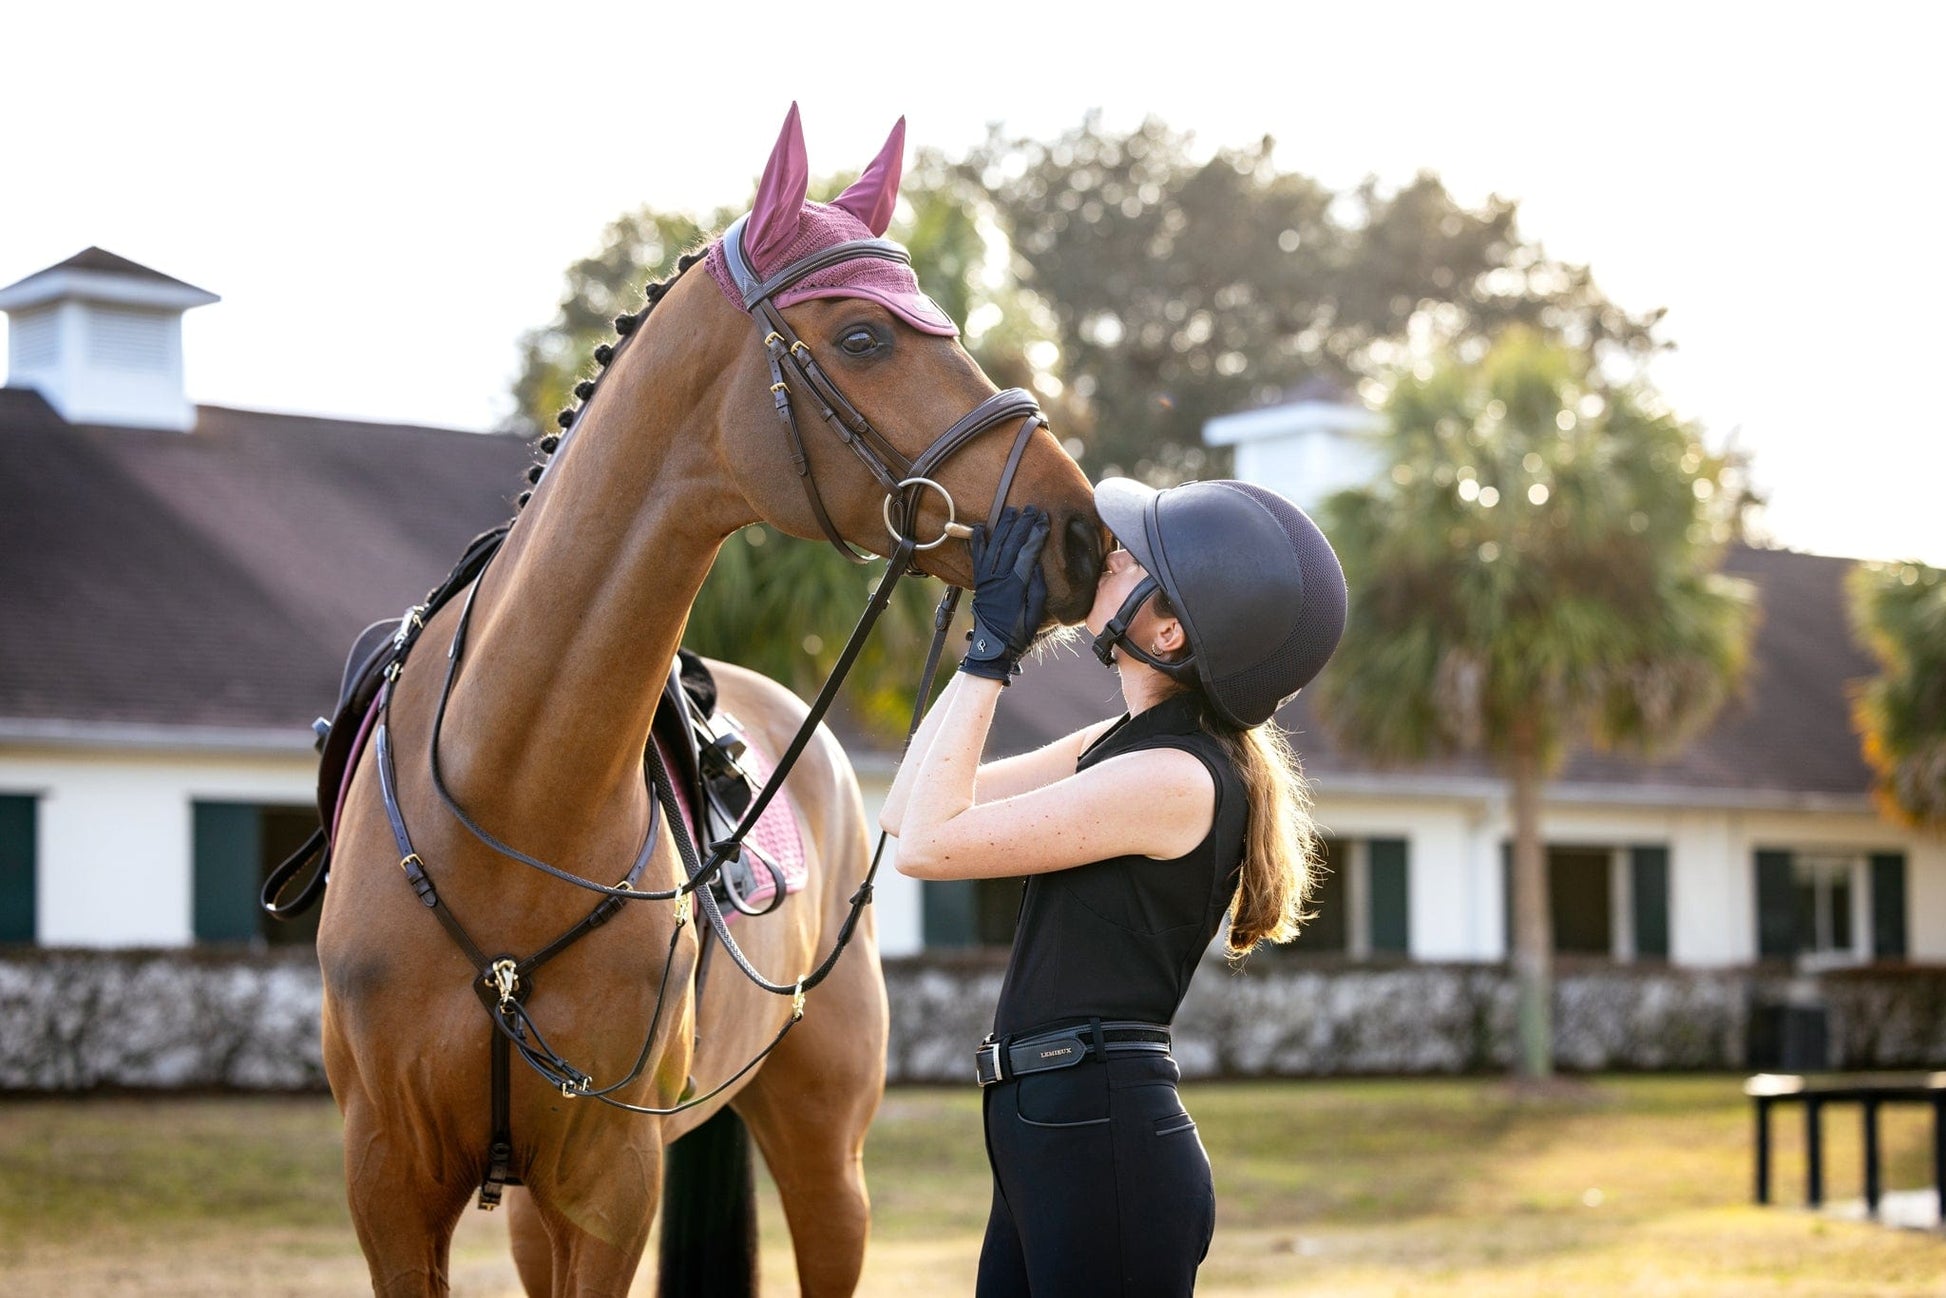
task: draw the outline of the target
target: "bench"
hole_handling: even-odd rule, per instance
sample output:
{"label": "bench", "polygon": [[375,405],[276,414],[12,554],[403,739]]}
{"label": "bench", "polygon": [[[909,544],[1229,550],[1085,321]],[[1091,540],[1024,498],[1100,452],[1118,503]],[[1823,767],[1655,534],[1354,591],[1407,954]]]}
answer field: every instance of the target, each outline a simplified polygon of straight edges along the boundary
{"label": "bench", "polygon": [[1946,1072],[1929,1073],[1761,1074],[1749,1078],[1743,1088],[1755,1105],[1756,1137],[1755,1202],[1769,1204],[1771,1159],[1770,1110],[1780,1103],[1801,1102],[1805,1109],[1807,1202],[1813,1209],[1823,1204],[1822,1111],[1829,1104],[1856,1103],[1862,1107],[1865,1206],[1868,1216],[1877,1217],[1882,1192],[1879,1140],[1879,1108],[1888,1103],[1930,1104],[1933,1112],[1933,1181],[1946,1199]]}

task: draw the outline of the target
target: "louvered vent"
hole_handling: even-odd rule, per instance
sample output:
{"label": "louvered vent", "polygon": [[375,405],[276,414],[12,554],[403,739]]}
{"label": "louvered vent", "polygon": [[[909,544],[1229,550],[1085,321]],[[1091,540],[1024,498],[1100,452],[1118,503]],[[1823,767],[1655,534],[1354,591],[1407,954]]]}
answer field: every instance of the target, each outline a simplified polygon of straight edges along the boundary
{"label": "louvered vent", "polygon": [[93,364],[120,370],[151,373],[167,372],[170,367],[170,332],[180,317],[97,305],[89,314],[88,358]]}
{"label": "louvered vent", "polygon": [[14,313],[10,336],[11,364],[16,371],[38,371],[52,366],[58,353],[58,320],[53,310]]}

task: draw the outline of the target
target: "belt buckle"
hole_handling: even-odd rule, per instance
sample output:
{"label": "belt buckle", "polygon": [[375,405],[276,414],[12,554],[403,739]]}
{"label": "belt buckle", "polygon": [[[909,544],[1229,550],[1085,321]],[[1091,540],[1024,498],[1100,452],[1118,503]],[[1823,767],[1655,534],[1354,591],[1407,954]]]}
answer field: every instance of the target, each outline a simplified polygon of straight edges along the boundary
{"label": "belt buckle", "polygon": [[975,1078],[981,1087],[991,1086],[1003,1081],[1002,1050],[1001,1041],[990,1035],[975,1050]]}

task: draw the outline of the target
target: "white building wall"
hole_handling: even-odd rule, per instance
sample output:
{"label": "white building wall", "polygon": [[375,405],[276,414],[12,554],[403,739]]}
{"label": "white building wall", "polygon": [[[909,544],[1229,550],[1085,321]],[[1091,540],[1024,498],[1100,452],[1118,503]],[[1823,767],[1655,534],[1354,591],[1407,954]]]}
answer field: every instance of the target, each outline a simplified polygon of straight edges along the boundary
{"label": "white building wall", "polygon": [[[880,951],[885,956],[914,955],[923,949],[923,882],[899,873],[896,867],[897,839],[887,841],[875,887],[873,908],[876,913]],[[864,802],[867,824],[873,846],[879,841],[878,817],[890,787],[891,771],[859,770],[858,775]]]}
{"label": "white building wall", "polygon": [[1946,838],[1936,837],[1915,840],[1907,855],[1908,949],[1910,958],[1916,961],[1946,961]]}
{"label": "white building wall", "polygon": [[0,754],[0,791],[37,795],[36,933],[43,946],[180,946],[193,941],[192,803],[201,800],[306,805],[315,797],[315,758],[307,756],[171,756],[162,754],[10,749]]}
{"label": "white building wall", "polygon": [[1745,846],[1740,813],[1693,811],[1673,815],[1670,834],[1670,958],[1675,965],[1718,966],[1748,963],[1756,958],[1756,895],[1754,865]]}
{"label": "white building wall", "polygon": [[[0,792],[37,796],[37,934],[49,946],[174,946],[193,941],[193,804],[199,800],[304,805],[313,798],[314,760],[307,755],[198,755],[17,747],[0,752]],[[1666,844],[1670,852],[1670,958],[1677,965],[1704,967],[1744,964],[1756,959],[1754,853],[1761,848],[1850,853],[1904,852],[1907,862],[1908,953],[1911,960],[1946,961],[1946,840],[1910,834],[1868,812],[1761,811],[1620,806],[1556,801],[1543,812],[1546,837],[1554,845]],[[1499,960],[1506,951],[1501,844],[1510,831],[1503,797],[1334,795],[1328,785],[1319,789],[1316,816],[1323,831],[1345,839],[1402,838],[1408,842],[1409,954],[1419,960]],[[882,953],[911,955],[923,949],[923,885],[896,872],[896,842],[888,843],[874,904]],[[892,773],[867,763],[859,778],[872,838]]]}

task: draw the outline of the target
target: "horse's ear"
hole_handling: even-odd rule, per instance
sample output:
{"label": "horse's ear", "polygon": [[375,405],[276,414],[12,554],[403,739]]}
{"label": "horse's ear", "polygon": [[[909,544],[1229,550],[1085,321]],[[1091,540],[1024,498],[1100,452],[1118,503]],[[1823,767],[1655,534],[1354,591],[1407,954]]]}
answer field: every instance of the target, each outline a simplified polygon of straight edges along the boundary
{"label": "horse's ear", "polygon": [[762,176],[746,230],[746,249],[753,263],[761,268],[769,255],[783,252],[796,237],[808,185],[808,165],[797,103],[793,102]]}
{"label": "horse's ear", "polygon": [[901,175],[906,122],[902,115],[895,125],[881,151],[856,182],[835,200],[834,205],[852,214],[868,227],[874,236],[882,236],[888,227],[896,202]]}

